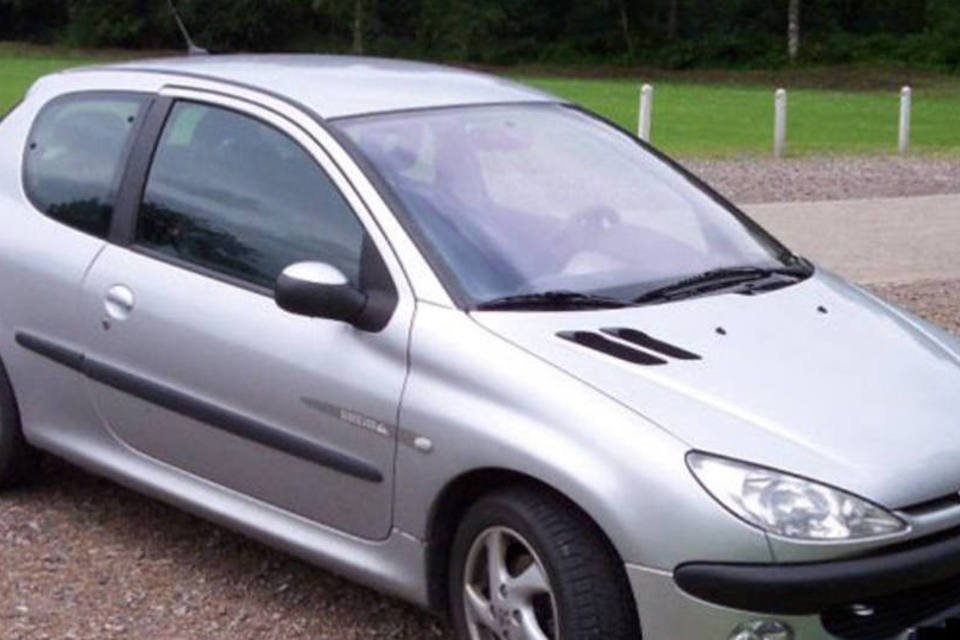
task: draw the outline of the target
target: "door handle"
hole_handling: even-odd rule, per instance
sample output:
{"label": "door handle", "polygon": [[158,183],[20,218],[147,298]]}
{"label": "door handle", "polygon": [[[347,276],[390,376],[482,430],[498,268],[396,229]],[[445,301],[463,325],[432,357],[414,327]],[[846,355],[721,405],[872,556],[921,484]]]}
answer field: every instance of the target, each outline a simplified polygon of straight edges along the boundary
{"label": "door handle", "polygon": [[124,285],[115,285],[109,289],[106,295],[104,304],[108,318],[121,321],[127,319],[133,310],[135,305],[135,297],[133,291]]}

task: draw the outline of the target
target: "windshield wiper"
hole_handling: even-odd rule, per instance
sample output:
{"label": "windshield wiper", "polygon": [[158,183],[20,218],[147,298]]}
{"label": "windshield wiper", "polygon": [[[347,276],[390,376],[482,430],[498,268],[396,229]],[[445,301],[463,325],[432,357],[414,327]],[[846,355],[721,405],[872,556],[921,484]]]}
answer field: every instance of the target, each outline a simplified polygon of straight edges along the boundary
{"label": "windshield wiper", "polygon": [[797,261],[788,266],[771,268],[751,266],[728,267],[711,270],[675,281],[648,291],[633,300],[635,304],[670,301],[722,290],[756,281],[768,279],[775,276],[783,276],[789,278],[789,284],[803,279],[811,274],[811,267],[803,261]]}
{"label": "windshield wiper", "polygon": [[527,310],[548,309],[552,310],[563,309],[590,308],[622,308],[631,305],[628,301],[580,292],[563,290],[554,290],[534,293],[507,296],[483,302],[477,305],[477,310]]}

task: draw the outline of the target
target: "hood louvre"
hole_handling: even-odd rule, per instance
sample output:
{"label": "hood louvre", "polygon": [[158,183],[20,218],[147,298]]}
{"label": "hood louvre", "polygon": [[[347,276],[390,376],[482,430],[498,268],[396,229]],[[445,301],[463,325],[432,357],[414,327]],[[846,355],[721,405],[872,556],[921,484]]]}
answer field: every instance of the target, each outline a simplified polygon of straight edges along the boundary
{"label": "hood louvre", "polygon": [[632,348],[626,345],[609,339],[599,334],[586,331],[575,331],[557,333],[558,337],[584,347],[589,348],[615,358],[636,364],[646,366],[665,365],[667,361],[651,354]]}
{"label": "hood louvre", "polygon": [[602,328],[602,332],[638,346],[671,358],[682,360],[701,360],[701,356],[683,349],[674,345],[661,341],[643,332],[627,328]]}

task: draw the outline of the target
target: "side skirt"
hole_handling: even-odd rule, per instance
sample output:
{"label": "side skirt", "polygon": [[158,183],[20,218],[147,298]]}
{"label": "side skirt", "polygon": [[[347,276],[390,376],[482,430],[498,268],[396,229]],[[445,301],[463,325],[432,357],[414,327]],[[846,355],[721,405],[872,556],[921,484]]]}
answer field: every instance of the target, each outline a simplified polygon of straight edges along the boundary
{"label": "side skirt", "polygon": [[92,473],[105,477],[125,487],[242,534],[369,588],[398,598],[425,609],[429,608],[426,568],[427,547],[424,542],[395,528],[385,541],[367,541],[316,523],[184,472],[132,450],[105,433],[95,440],[69,437],[62,432],[53,437],[38,433],[32,444]]}

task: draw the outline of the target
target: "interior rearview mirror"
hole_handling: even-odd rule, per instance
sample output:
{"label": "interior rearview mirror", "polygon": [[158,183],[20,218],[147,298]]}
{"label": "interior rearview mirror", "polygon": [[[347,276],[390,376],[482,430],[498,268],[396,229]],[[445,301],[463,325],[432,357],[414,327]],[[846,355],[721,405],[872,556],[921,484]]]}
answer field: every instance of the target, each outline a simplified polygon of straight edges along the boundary
{"label": "interior rearview mirror", "polygon": [[300,262],[292,265],[283,270],[277,281],[275,289],[275,299],[278,306],[291,313],[304,316],[329,319],[354,324],[360,317],[367,303],[367,295],[349,283],[349,279],[337,268],[329,264],[317,262]]}

